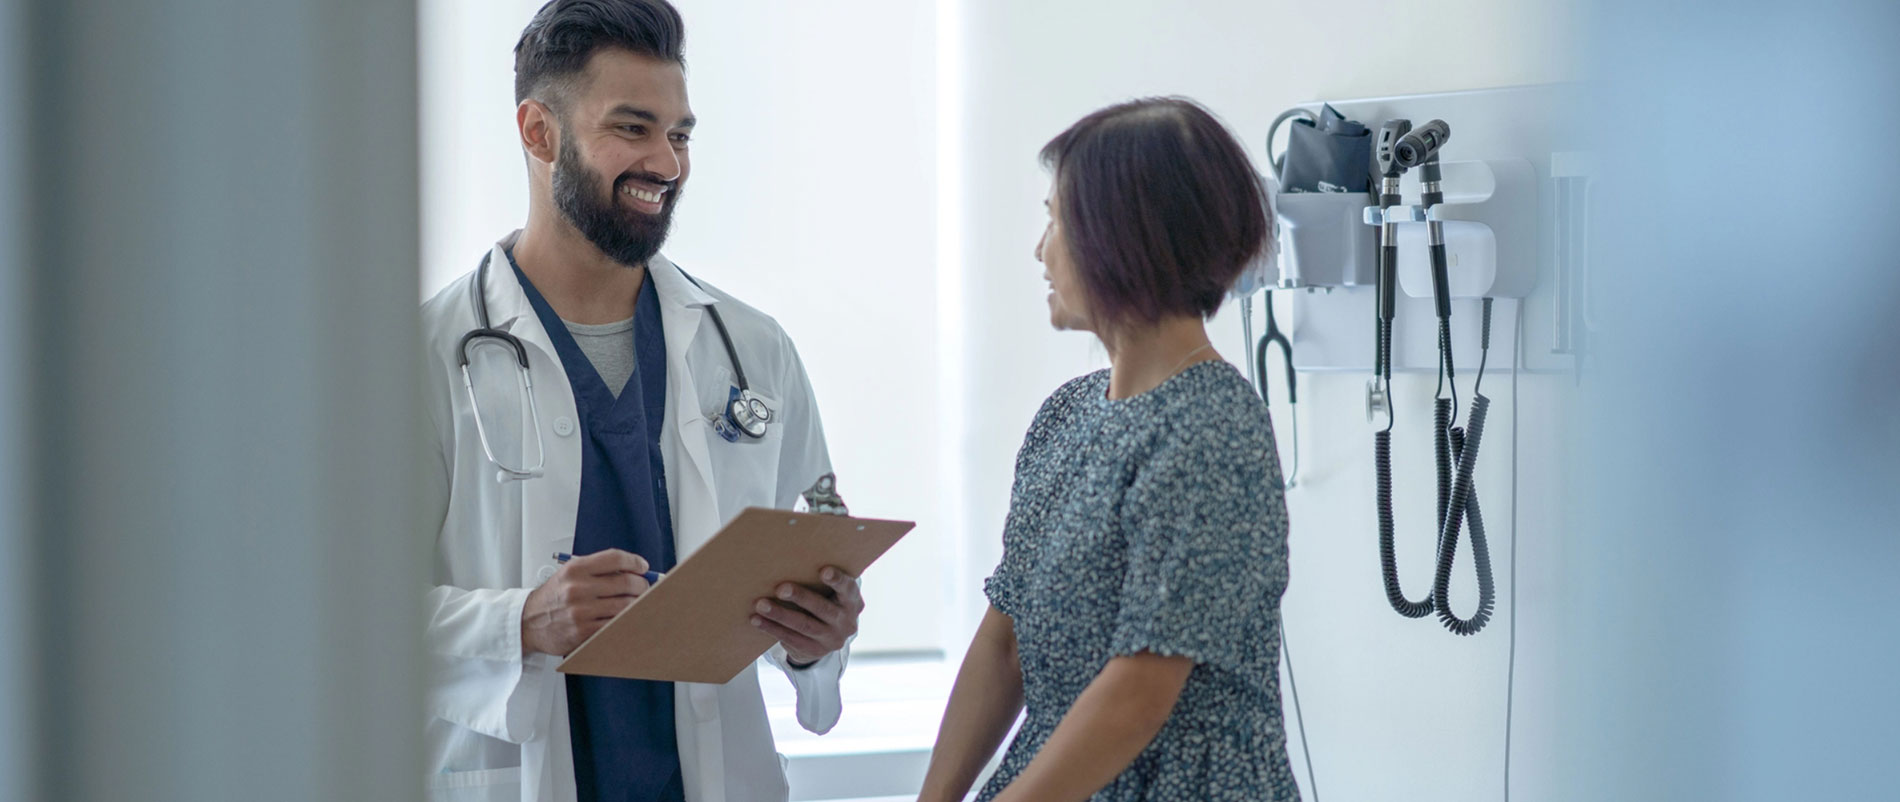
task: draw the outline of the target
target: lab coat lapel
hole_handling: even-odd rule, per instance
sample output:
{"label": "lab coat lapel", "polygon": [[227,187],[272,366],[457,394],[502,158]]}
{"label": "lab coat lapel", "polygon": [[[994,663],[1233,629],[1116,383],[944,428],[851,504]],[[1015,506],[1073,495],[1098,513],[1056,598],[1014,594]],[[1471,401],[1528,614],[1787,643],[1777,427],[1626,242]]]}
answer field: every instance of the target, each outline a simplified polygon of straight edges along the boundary
{"label": "lab coat lapel", "polygon": [[698,387],[689,355],[705,322],[705,307],[717,300],[692,282],[664,256],[656,256],[649,262],[648,277],[653,281],[661,303],[667,350],[669,399],[664,430],[677,441],[677,449],[662,449],[669,462],[667,469],[675,527],[678,558],[684,561],[722,526],[706,430],[706,410],[700,409]]}

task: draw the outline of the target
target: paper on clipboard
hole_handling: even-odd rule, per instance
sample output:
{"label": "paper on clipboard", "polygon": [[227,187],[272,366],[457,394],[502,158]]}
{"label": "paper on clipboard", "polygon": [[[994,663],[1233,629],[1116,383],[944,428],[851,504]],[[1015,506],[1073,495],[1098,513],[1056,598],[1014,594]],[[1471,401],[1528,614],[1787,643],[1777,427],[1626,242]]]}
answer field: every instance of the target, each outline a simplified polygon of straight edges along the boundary
{"label": "paper on clipboard", "polygon": [[771,596],[778,585],[787,581],[823,588],[819,575],[825,566],[835,566],[857,577],[916,525],[912,523],[753,508],[743,511],[709,541],[568,656],[557,669],[564,673],[668,681],[722,684],[729,681],[777,642],[749,623],[754,602]]}

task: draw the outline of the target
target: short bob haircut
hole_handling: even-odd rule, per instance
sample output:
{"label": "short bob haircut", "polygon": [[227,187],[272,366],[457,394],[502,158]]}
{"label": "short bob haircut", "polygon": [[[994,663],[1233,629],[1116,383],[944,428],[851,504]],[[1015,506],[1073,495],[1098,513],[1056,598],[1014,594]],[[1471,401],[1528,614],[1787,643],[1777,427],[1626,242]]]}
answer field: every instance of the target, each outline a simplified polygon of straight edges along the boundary
{"label": "short bob haircut", "polygon": [[683,66],[684,24],[678,11],[665,0],[552,0],[541,8],[523,31],[515,48],[515,102],[534,97],[560,110],[568,98],[574,80],[582,74],[592,56],[603,49],[616,48]]}
{"label": "short bob haircut", "polygon": [[1047,143],[1040,153],[1041,162],[1055,174],[1058,219],[1085,292],[1091,317],[1110,326],[1151,325],[1173,316],[1211,317],[1245,268],[1267,247],[1271,227],[1264,186],[1241,145],[1210,112],[1191,99],[1159,96],[1126,102],[1093,112]]}

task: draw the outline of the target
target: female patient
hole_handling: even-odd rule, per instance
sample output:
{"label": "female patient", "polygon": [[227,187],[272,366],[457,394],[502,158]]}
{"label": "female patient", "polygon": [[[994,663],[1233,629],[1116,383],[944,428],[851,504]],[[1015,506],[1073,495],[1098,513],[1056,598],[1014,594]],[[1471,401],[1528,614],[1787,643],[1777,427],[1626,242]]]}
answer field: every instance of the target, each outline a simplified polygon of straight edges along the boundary
{"label": "female patient", "polygon": [[1041,406],[1019,452],[1001,563],[985,586],[990,605],[957,677],[920,798],[926,802],[961,800],[1026,704],[1026,720],[980,800],[1293,800],[1299,798],[1288,764],[1278,688],[1278,602],[1287,581],[1285,509],[1268,410],[1243,377],[1213,351],[1204,324],[1247,264],[1262,250],[1270,229],[1258,180],[1242,148],[1210,114],[1188,99],[1138,100],[1094,112],[1046,144],[1040,156],[1052,173],[1048,226],[1036,250],[1052,289],[1048,302],[1053,327],[1091,332],[1105,345],[1112,367],[1068,382]]}

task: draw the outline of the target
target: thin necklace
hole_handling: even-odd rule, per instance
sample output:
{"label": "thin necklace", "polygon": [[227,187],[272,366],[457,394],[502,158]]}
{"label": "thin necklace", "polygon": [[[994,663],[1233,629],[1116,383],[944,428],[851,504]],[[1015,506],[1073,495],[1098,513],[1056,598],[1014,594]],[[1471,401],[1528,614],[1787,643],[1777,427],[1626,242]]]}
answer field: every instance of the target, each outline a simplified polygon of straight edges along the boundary
{"label": "thin necklace", "polygon": [[1209,342],[1191,351],[1166,374],[1171,377],[1180,371],[1180,369],[1188,364],[1188,361],[1201,352],[1211,348],[1212,344]]}

